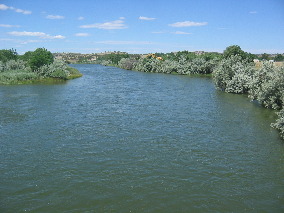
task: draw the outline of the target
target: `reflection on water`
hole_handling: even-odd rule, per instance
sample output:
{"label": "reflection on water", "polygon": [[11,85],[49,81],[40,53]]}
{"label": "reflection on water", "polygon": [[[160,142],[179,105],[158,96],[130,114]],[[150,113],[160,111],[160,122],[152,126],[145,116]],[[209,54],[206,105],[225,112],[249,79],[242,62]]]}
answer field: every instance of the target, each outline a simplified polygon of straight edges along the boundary
{"label": "reflection on water", "polygon": [[228,94],[216,91],[210,79],[135,72],[97,65],[75,65],[85,75],[66,84],[44,85],[1,86],[0,125],[0,208],[1,212],[19,212],[23,211],[42,212],[181,212],[242,212],[246,211],[283,212],[284,194],[284,150],[283,143],[274,129],[270,128],[270,124],[275,118],[274,112],[251,103],[245,96]]}

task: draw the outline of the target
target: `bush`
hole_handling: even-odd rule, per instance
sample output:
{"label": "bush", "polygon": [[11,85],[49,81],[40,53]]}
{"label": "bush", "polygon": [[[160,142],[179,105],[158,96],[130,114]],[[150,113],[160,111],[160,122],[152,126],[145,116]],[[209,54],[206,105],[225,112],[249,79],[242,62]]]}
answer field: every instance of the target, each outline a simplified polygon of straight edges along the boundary
{"label": "bush", "polygon": [[68,72],[68,67],[63,61],[59,60],[55,60],[52,64],[46,65],[41,66],[40,68],[35,71],[40,75],[44,77],[48,77],[57,78],[67,79],[67,78],[70,74],[69,70]]}
{"label": "bush", "polygon": [[169,74],[174,73],[178,73],[179,69],[179,63],[177,61],[169,60],[165,60],[161,65],[160,71],[163,73]]}
{"label": "bush", "polygon": [[16,60],[18,61],[12,60],[8,61],[7,61],[5,65],[5,70],[22,70],[26,69],[26,62],[22,60]]}
{"label": "bush", "polygon": [[135,64],[134,69],[138,71],[147,72],[161,72],[161,61],[155,58],[144,58],[140,59],[139,59],[137,63]]}
{"label": "bush", "polygon": [[264,62],[262,67],[258,70],[257,69],[253,77],[250,88],[249,96],[252,100],[256,100],[263,105],[268,108],[279,109],[283,108],[284,81],[284,67],[277,67],[273,65],[274,64],[268,62]]}
{"label": "bush", "polygon": [[280,135],[284,140],[284,109],[281,110],[281,111],[277,113],[278,117],[278,118],[275,123],[271,124],[272,127],[278,129],[280,133]]}
{"label": "bush", "polygon": [[132,58],[123,58],[118,62],[118,66],[123,69],[130,70],[132,70],[137,62],[137,60]]}
{"label": "bush", "polygon": [[216,87],[221,90],[224,91],[229,92],[227,88],[232,87],[232,83],[230,83],[238,69],[242,67],[243,65],[241,61],[242,61],[240,56],[237,55],[233,55],[227,59],[223,59],[218,66],[214,69],[213,74],[213,79]]}
{"label": "bush", "polygon": [[109,60],[102,60],[101,63],[101,65],[106,66],[107,66],[111,65],[111,61]]}
{"label": "bush", "polygon": [[5,72],[0,73],[0,84],[8,84],[21,82],[31,80],[35,80],[39,78],[39,75],[36,73],[24,70],[11,70],[13,71]]}

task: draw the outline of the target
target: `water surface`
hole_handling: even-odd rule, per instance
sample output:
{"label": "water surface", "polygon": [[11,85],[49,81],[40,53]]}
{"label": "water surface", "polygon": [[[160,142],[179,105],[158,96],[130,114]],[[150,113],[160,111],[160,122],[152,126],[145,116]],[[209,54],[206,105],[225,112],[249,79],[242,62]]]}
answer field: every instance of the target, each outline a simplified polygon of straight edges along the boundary
{"label": "water surface", "polygon": [[210,78],[193,78],[186,76],[144,73],[97,65],[75,65],[85,76],[63,84],[45,85],[0,86],[0,212],[246,212],[284,212],[284,145],[277,132],[269,126],[275,119],[275,113],[250,102],[245,96],[229,94],[216,91]]}

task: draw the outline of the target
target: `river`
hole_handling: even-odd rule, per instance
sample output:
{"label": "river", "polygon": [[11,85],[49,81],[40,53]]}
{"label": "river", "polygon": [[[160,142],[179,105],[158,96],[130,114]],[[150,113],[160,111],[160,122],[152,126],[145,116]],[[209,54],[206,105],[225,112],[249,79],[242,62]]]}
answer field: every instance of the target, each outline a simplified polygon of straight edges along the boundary
{"label": "river", "polygon": [[262,107],[242,95],[227,94],[216,90],[210,78],[136,72],[98,65],[72,65],[84,73],[83,77],[59,84],[55,84],[0,86],[0,212],[163,212],[284,212],[284,144],[276,130],[269,126],[276,118],[274,111]]}

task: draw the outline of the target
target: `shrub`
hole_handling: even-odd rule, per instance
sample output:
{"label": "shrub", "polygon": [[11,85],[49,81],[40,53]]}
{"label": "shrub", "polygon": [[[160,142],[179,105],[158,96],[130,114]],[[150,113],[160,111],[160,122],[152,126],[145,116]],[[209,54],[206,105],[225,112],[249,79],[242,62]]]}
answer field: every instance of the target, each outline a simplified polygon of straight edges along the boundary
{"label": "shrub", "polygon": [[11,70],[8,72],[4,72],[0,73],[0,84],[8,84],[22,82],[22,81],[35,80],[39,78],[38,74],[36,73],[24,70]]}
{"label": "shrub", "polygon": [[41,66],[40,68],[35,71],[40,75],[44,77],[48,77],[57,78],[67,79],[67,78],[70,74],[69,70],[68,72],[68,67],[63,61],[59,60],[55,60],[52,64],[46,65]]}
{"label": "shrub", "polygon": [[159,60],[155,58],[145,58],[143,59],[139,59],[137,63],[135,64],[134,69],[138,71],[147,72],[161,72],[161,71],[160,67],[162,62]]}
{"label": "shrub", "polygon": [[284,109],[281,110],[281,111],[277,113],[278,117],[278,118],[275,123],[271,124],[272,127],[278,129],[282,138],[284,139]]}
{"label": "shrub", "polygon": [[170,60],[166,60],[161,64],[160,71],[163,73],[168,73],[166,74],[174,73],[178,73],[179,67],[180,67],[178,62],[176,61]]}
{"label": "shrub", "polygon": [[264,62],[262,67],[260,69],[256,70],[251,83],[250,89],[249,96],[252,100],[256,100],[267,108],[280,109],[283,107],[284,82],[284,67],[277,67],[272,64],[268,62]]}
{"label": "shrub", "polygon": [[10,60],[6,62],[5,66],[5,70],[24,70],[26,67],[26,62],[22,60]]}
{"label": "shrub", "polygon": [[111,63],[111,61],[109,60],[102,60],[101,63],[101,65],[106,66],[110,65]]}
{"label": "shrub", "polygon": [[137,60],[132,58],[123,58],[118,62],[118,66],[123,69],[130,70],[132,70],[137,62]]}

